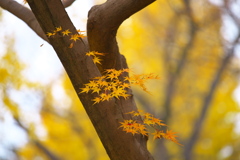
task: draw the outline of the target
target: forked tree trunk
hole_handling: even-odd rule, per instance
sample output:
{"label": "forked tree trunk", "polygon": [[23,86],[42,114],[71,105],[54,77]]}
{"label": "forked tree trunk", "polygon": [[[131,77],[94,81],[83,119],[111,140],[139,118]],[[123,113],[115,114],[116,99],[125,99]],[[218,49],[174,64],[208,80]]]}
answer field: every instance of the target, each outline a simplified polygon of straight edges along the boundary
{"label": "forked tree trunk", "polygon": [[[117,69],[128,68],[124,57],[119,52],[116,40],[116,35],[118,28],[123,21],[133,14],[155,1],[156,0],[109,0],[101,5],[95,6],[90,10],[87,29],[88,37],[88,44],[81,41],[76,41],[71,49],[69,47],[71,43],[68,36],[55,35],[54,37],[50,37],[49,40],[50,44],[52,45],[63,65],[75,89],[76,93],[79,93],[84,84],[88,83],[91,78],[101,76],[101,73],[106,69],[112,68]],[[77,94],[82,103],[90,119],[110,158],[114,160],[148,160],[153,159],[150,153],[148,152],[146,143],[147,141],[147,137],[140,136],[132,136],[131,134],[127,134],[119,129],[119,122],[130,118],[132,118],[124,113],[138,110],[132,96],[127,100],[120,98],[120,100],[114,99],[93,105],[93,101],[90,101],[97,95],[89,93],[89,94],[83,93],[85,94]],[[64,30],[69,29],[73,34],[77,34],[76,30],[69,18],[60,0],[27,0],[33,12],[42,28],[45,33],[50,32],[61,26]],[[107,54],[104,56],[102,65],[97,67],[89,57],[84,54],[89,50]],[[127,90],[130,95],[132,90]]]}

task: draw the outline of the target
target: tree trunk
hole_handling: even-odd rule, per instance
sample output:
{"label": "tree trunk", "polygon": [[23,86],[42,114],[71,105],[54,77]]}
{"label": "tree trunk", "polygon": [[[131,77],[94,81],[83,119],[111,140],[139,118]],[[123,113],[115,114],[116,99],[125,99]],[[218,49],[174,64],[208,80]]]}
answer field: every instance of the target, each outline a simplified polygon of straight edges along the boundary
{"label": "tree trunk", "polygon": [[[88,24],[88,44],[81,41],[76,41],[71,49],[69,47],[72,42],[68,36],[61,36],[58,32],[55,36],[47,38],[53,47],[62,63],[75,89],[76,93],[79,93],[84,84],[88,83],[91,78],[101,76],[101,73],[106,69],[112,68],[117,69],[128,68],[124,57],[119,52],[116,40],[116,36],[117,30],[121,23],[130,16],[154,1],[155,0],[120,0],[108,0],[107,2],[101,5],[95,6],[90,10]],[[80,99],[102,142],[110,158],[114,160],[144,160],[153,159],[146,146],[147,138],[139,135],[135,136],[126,133],[119,129],[119,122],[130,118],[132,118],[124,113],[138,110],[132,96],[126,100],[120,97],[120,100],[114,99],[93,105],[92,99],[97,95],[96,94],[86,93],[83,94],[78,94],[79,99]],[[60,0],[27,0],[30,6],[41,27],[45,33],[54,31],[56,28],[61,26],[64,30],[69,29],[73,34],[77,34],[76,30],[69,18]],[[88,51],[88,47],[92,51],[106,53],[106,56],[104,56],[102,65],[97,67],[89,57],[84,54]],[[132,95],[130,90],[127,92]]]}

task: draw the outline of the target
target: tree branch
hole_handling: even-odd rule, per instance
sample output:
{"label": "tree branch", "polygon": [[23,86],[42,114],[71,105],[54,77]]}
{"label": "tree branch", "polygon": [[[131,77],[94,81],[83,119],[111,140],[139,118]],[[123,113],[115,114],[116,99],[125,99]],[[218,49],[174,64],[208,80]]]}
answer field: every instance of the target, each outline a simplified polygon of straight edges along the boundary
{"label": "tree branch", "polygon": [[[44,40],[48,42],[48,40],[45,34],[42,30],[39,24],[31,10],[24,6],[13,0],[0,0],[0,6],[4,9],[8,11],[20,19],[24,22],[40,37]],[[63,0],[62,2],[65,8],[70,6],[75,0]]]}
{"label": "tree branch", "polygon": [[34,15],[31,10],[24,6],[13,0],[0,0],[0,6],[4,9],[8,11],[26,23],[37,35],[46,41],[48,41],[47,37],[46,36],[39,25]]}
{"label": "tree branch", "polygon": [[156,0],[121,0],[120,4],[118,0],[109,0],[103,4],[92,7],[89,13],[88,18],[89,16],[87,28],[88,39],[90,46],[90,50],[96,51],[107,54],[103,57],[103,61],[99,71],[103,71],[105,69],[114,68],[119,69],[123,67],[121,63],[121,58],[118,47],[116,39],[116,34],[119,27],[122,22],[132,15],[155,1]]}
{"label": "tree branch", "polygon": [[[136,160],[134,159],[143,160],[153,159],[147,149],[146,144],[147,138],[140,135],[138,136],[134,136],[127,134],[119,129],[119,121],[122,121],[125,117],[130,118],[130,115],[123,114],[133,110],[137,110],[133,97],[126,100],[122,98],[119,100],[113,99],[109,101],[103,102],[93,105],[92,99],[96,96],[96,94],[87,93],[83,94],[77,94],[82,103],[98,134],[110,158],[116,160]],[[75,89],[76,93],[79,93],[84,84],[88,83],[91,78],[102,76],[90,57],[86,56],[87,49],[82,41],[75,41],[73,48],[68,48],[71,43],[68,36],[62,36],[57,34],[53,37],[49,38],[49,41],[55,50],[65,69]],[[45,33],[51,31],[55,30],[55,28],[61,26],[63,30],[68,29],[74,34],[78,34],[76,30],[69,18],[60,0],[27,0],[40,25]],[[96,44],[96,40],[91,39],[90,46],[92,46],[94,51],[102,52],[98,50],[107,46],[115,49],[111,51],[116,51],[116,45],[116,41],[105,44],[106,42],[106,37],[110,35],[113,38],[108,41],[116,40],[116,32],[120,23],[115,23],[116,16],[112,21],[108,19],[109,15],[103,12],[108,10],[101,8],[101,14],[100,18],[96,10],[90,13],[90,17],[97,17],[102,19],[94,19],[99,22],[103,19],[101,16],[107,16],[103,18],[109,21],[100,25],[106,25],[107,30],[96,30],[94,22],[90,21],[93,31],[98,33],[100,35],[104,35],[103,40],[98,42],[102,44]],[[117,49],[117,52],[103,52],[106,53],[110,53],[117,56],[116,60],[118,60],[116,68],[128,67],[124,58],[125,57],[121,57]],[[143,8],[145,4],[149,4],[150,0],[137,1],[135,0],[134,3],[127,3],[132,8]],[[126,3],[118,2],[119,6],[124,5],[125,9],[121,8],[121,11],[127,12],[129,17],[133,11],[125,10],[130,8],[126,6]],[[119,10],[115,3],[113,6],[107,6],[107,8],[115,7],[116,10]],[[113,34],[113,29],[111,27],[115,27],[115,33]],[[114,1],[110,0],[105,3],[109,3]],[[129,94],[131,94],[131,90],[128,90]],[[97,34],[96,39],[100,37]],[[139,117],[137,120],[142,121]],[[95,45],[99,46],[95,49]],[[134,9],[135,13],[138,10]],[[111,24],[110,29],[108,24]],[[127,18],[126,14],[123,16]],[[94,37],[91,33],[92,39]],[[148,3],[144,2],[148,1]]]}
{"label": "tree branch", "polygon": [[66,8],[70,6],[70,4],[71,6],[74,1],[75,3],[75,0],[62,0],[63,6]]}

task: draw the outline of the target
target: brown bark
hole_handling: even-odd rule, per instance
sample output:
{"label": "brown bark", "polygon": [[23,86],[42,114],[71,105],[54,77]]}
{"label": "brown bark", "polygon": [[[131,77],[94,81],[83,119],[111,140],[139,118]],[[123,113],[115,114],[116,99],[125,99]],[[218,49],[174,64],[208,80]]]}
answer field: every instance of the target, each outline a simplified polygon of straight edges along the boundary
{"label": "brown bark", "polygon": [[[137,109],[132,96],[126,100],[122,99],[118,100],[114,99],[113,100],[93,105],[92,99],[96,95],[88,93],[90,94],[78,94],[79,97],[101,140],[110,158],[116,160],[144,160],[153,159],[147,149],[146,144],[147,138],[142,136],[133,136],[124,132],[119,129],[119,122],[128,117],[125,113]],[[88,38],[90,50],[106,53],[103,64],[100,70],[102,71],[107,68],[112,68],[119,69],[127,67],[124,57],[120,55],[116,40],[116,33],[119,26],[125,19],[154,1],[155,0],[122,0],[121,3],[114,0],[108,0],[107,2],[101,5],[93,7],[89,13],[88,30],[89,37]],[[88,50],[87,44],[84,44],[83,41],[78,41],[74,44],[73,48],[69,48],[70,42],[69,37],[65,36],[56,35],[48,40],[55,50],[65,69],[77,93],[80,93],[80,88],[93,77],[102,76],[99,70],[89,57],[85,55]],[[61,26],[63,30],[68,29],[74,34],[77,34],[76,30],[69,18],[60,0],[28,0],[30,6],[44,32],[52,32],[57,27]],[[128,90],[129,94],[131,94],[131,90]]]}

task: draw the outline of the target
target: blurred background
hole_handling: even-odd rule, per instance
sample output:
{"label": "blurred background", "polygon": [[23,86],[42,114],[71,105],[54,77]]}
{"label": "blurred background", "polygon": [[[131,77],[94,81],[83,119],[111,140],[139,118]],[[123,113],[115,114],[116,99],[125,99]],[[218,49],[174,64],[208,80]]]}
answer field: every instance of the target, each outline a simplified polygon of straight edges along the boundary
{"label": "blurred background", "polygon": [[[134,86],[134,96],[139,108],[148,112],[163,120],[171,130],[177,132],[179,142],[185,146],[180,146],[170,141],[158,140],[153,141],[153,137],[149,136],[148,148],[156,160],[240,160],[240,87],[239,83],[240,67],[240,0],[158,0],[125,21],[119,29],[117,37],[121,53],[126,56],[129,67],[137,74],[146,73],[157,73],[161,79],[148,82],[147,87],[152,95],[146,93]],[[23,22],[8,12],[0,8],[0,117],[0,160],[55,160],[59,159],[74,160],[105,160],[109,159],[69,80],[53,49],[41,39]],[[105,2],[100,0],[91,0],[84,2],[78,0],[66,9],[77,29],[86,30],[87,13],[91,6]],[[24,5],[22,0],[17,1]]]}

